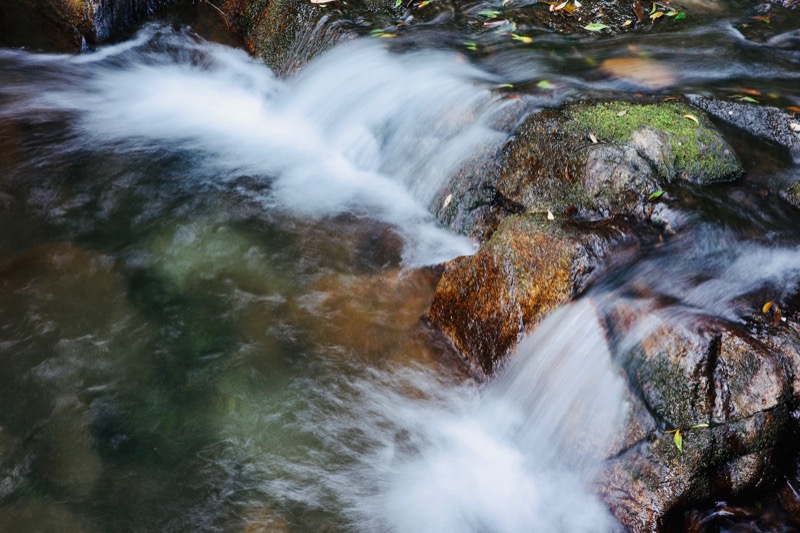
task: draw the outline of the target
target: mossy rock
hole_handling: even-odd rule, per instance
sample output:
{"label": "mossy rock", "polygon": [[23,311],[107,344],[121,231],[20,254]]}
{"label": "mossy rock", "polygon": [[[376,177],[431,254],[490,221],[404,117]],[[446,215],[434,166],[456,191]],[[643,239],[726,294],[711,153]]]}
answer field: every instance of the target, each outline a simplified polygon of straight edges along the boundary
{"label": "mossy rock", "polygon": [[800,181],[796,181],[781,191],[781,197],[795,207],[800,209]]}
{"label": "mossy rock", "polygon": [[[768,485],[776,472],[775,454],[792,427],[791,407],[794,401],[791,392],[790,353],[769,346],[730,326],[710,318],[693,317],[685,321],[672,316],[667,318],[641,310],[618,306],[606,316],[612,348],[629,377],[633,408],[640,418],[643,406],[658,429],[623,449],[606,463],[598,483],[598,490],[618,518],[631,532],[659,531],[666,516],[680,508],[699,504],[710,498],[725,499]],[[674,442],[675,429],[681,429],[682,452]]]}

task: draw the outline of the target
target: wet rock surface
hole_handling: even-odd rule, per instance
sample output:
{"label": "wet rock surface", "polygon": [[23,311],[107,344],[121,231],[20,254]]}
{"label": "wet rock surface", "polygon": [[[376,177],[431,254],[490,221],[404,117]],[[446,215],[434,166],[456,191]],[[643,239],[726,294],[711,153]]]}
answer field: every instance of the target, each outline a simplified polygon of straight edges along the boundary
{"label": "wet rock surface", "polygon": [[790,112],[774,107],[696,96],[688,96],[689,101],[709,114],[738,128],[743,130],[752,136],[770,141],[786,148],[796,155],[800,153],[800,119]]}
{"label": "wet rock surface", "polygon": [[[723,500],[769,488],[779,479],[796,423],[792,412],[798,399],[795,389],[797,349],[795,327],[780,327],[756,338],[740,328],[710,319],[691,317],[687,320],[633,314],[628,310],[618,309],[608,316],[612,345],[629,380],[633,404],[627,427],[654,428],[637,442],[625,441],[617,453],[608,460],[598,481],[598,490],[619,520],[632,532],[661,531],[670,515],[685,506],[695,505],[707,499]],[[675,431],[681,431],[681,450],[677,445]]]}
{"label": "wet rock surface", "polygon": [[794,206],[800,209],[800,181],[796,181],[781,191],[781,197],[788,202]]}
{"label": "wet rock surface", "polygon": [[90,46],[117,37],[157,9],[173,3],[173,0],[21,0],[0,3],[0,46],[21,47],[50,52],[78,52]]}
{"label": "wet rock surface", "polygon": [[709,120],[696,110],[681,103],[642,104],[618,102],[570,105],[562,110],[548,110],[533,114],[518,128],[515,135],[504,148],[497,166],[487,174],[463,171],[440,195],[449,195],[450,201],[440,201],[439,219],[459,231],[472,235],[486,233],[478,229],[483,224],[491,225],[498,217],[515,212],[547,212],[587,219],[601,219],[623,214],[646,220],[652,213],[651,195],[676,180],[705,184],[734,179],[742,173],[742,167],[733,151]]}

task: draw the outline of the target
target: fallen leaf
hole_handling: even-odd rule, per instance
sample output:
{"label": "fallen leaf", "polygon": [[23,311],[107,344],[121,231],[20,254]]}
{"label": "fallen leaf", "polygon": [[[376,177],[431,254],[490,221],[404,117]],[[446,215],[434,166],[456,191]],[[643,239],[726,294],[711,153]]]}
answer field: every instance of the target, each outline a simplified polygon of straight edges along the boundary
{"label": "fallen leaf", "polygon": [[682,20],[686,18],[686,14],[682,12],[680,13],[679,13],[675,16],[674,20]]}
{"label": "fallen leaf", "polygon": [[595,135],[594,134],[590,132],[588,135],[589,140],[594,144],[596,144],[599,142]]}
{"label": "fallen leaf", "polygon": [[517,40],[523,43],[528,44],[532,43],[533,39],[532,38],[528,36],[524,36],[511,33],[512,39]]}
{"label": "fallen leaf", "polygon": [[575,7],[578,8],[582,7],[582,4],[577,0],[575,0],[574,3]]}
{"label": "fallen leaf", "polygon": [[444,209],[451,203],[452,199],[452,194],[448,194],[448,195],[445,199],[442,206],[442,209]]}
{"label": "fallen leaf", "polygon": [[695,116],[692,114],[686,114],[682,117],[692,121],[699,125],[700,125],[700,123],[696,116]]}
{"label": "fallen leaf", "polygon": [[634,14],[639,22],[642,22],[644,18],[644,13],[643,8],[639,0],[635,0],[632,10]]}
{"label": "fallen leaf", "polygon": [[568,1],[566,1],[558,5],[552,10],[557,11],[564,9],[568,3]]}
{"label": "fallen leaf", "polygon": [[608,26],[604,24],[600,23],[591,23],[583,27],[585,29],[589,31],[596,32],[598,32],[604,29],[608,28]]}
{"label": "fallen leaf", "polygon": [[702,423],[698,424],[691,426],[691,429],[700,429],[709,427],[709,424],[707,423]]}
{"label": "fallen leaf", "polygon": [[310,0],[311,3],[316,4],[324,4],[333,2],[338,0]]}
{"label": "fallen leaf", "polygon": [[759,103],[759,101],[749,96],[747,96],[736,94],[737,95],[732,95],[731,98],[734,98],[743,101],[751,103]]}
{"label": "fallen leaf", "polygon": [[788,124],[791,131],[796,132],[800,132],[800,123],[793,122],[789,122],[789,124]]}
{"label": "fallen leaf", "polygon": [[736,89],[737,90],[745,94],[748,94],[752,96],[762,96],[761,92],[757,90],[748,88],[741,87]]}
{"label": "fallen leaf", "polygon": [[768,24],[771,22],[771,17],[766,15],[761,15],[757,16],[754,16],[750,18],[753,20],[760,21],[764,22]]}
{"label": "fallen leaf", "polygon": [[542,80],[535,85],[539,88],[551,90],[555,88],[553,84],[546,80]]}
{"label": "fallen leaf", "polygon": [[659,18],[663,16],[664,16],[664,12],[658,11],[650,15],[650,19],[654,21]]}
{"label": "fallen leaf", "polygon": [[790,106],[786,108],[787,110],[792,112],[795,113],[800,113],[800,107],[796,106]]}
{"label": "fallen leaf", "polygon": [[626,20],[622,25],[622,27],[626,27],[632,24],[632,21],[630,20]]}
{"label": "fallen leaf", "polygon": [[473,51],[476,51],[477,49],[477,43],[468,41],[463,43],[466,49]]}
{"label": "fallen leaf", "polygon": [[553,221],[551,220],[555,220],[555,218],[553,214],[549,209],[547,212],[547,219]]}
{"label": "fallen leaf", "polygon": [[762,307],[762,313],[765,314],[771,309],[774,304],[772,301],[767,301]]}
{"label": "fallen leaf", "polygon": [[616,113],[617,118],[618,117],[621,117],[627,114],[627,110],[623,110]]}
{"label": "fallen leaf", "polygon": [[782,319],[782,312],[780,308],[776,305],[774,307],[773,320],[773,324],[777,325]]}
{"label": "fallen leaf", "polygon": [[683,438],[680,429],[679,429],[675,431],[673,438],[674,443],[676,447],[677,447],[681,454],[683,453]]}
{"label": "fallen leaf", "polygon": [[478,11],[477,15],[480,16],[487,18],[497,18],[500,14],[500,12],[495,10],[483,10],[479,12]]}
{"label": "fallen leaf", "polygon": [[650,194],[647,198],[648,201],[653,201],[661,197],[665,192],[664,190],[657,190]]}
{"label": "fallen leaf", "polygon": [[656,4],[654,2],[652,5],[652,9],[651,9],[649,14],[651,15],[656,12],[657,8]]}

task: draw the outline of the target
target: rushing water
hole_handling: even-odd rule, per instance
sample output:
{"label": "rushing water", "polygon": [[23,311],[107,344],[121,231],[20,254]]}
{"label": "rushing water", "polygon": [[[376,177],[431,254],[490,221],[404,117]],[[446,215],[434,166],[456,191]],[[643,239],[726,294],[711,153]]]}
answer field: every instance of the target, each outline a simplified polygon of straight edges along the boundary
{"label": "rushing water", "polygon": [[[777,201],[774,190],[799,175],[790,159],[774,150],[769,168],[761,171],[758,152],[745,153],[750,172],[744,183],[702,191],[678,187],[672,192],[691,208],[668,207],[679,235],[609,274],[587,298],[559,310],[522,343],[504,373],[490,385],[475,385],[417,323],[429,306],[438,275],[429,266],[474,250],[474,244],[439,227],[425,209],[450,172],[477,150],[499,145],[508,135],[495,128],[514,101],[505,98],[497,87],[551,78],[557,89],[532,100],[539,106],[578,94],[640,89],[587,68],[585,56],[613,57],[625,53],[624,39],[576,51],[574,43],[552,39],[536,50],[505,46],[470,63],[460,50],[442,49],[394,53],[381,40],[361,40],[335,48],[289,80],[279,79],[241,51],[205,41],[191,31],[153,23],[125,42],[74,57],[0,50],[0,478],[0,531],[94,531],[613,531],[616,525],[588,487],[624,412],[624,386],[613,367],[594,306],[646,284],[648,297],[668,297],[681,308],[739,321],[752,294],[789,297],[798,291],[797,215]],[[651,55],[688,65],[672,81],[705,92],[748,81],[753,66],[771,56],[770,69],[758,77],[797,106],[796,47],[746,44],[722,18],[683,33],[641,39]],[[688,50],[677,60],[675,40],[707,38],[708,51]]]}

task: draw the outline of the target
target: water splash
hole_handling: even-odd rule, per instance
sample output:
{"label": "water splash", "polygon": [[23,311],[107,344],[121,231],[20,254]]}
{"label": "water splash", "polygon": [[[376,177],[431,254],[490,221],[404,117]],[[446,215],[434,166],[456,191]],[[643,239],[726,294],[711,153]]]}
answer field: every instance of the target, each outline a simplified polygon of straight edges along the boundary
{"label": "water splash", "polygon": [[[624,383],[612,365],[602,327],[591,302],[578,302],[556,312],[522,343],[504,375],[483,389],[444,383],[440,376],[422,368],[362,369],[358,377],[338,378],[301,385],[310,389],[284,410],[292,413],[296,441],[289,456],[264,442],[253,441],[251,432],[234,423],[224,431],[251,436],[235,442],[230,451],[253,468],[246,492],[258,491],[284,509],[296,504],[319,509],[342,509],[345,529],[361,531],[479,532],[568,531],[572,533],[614,531],[617,524],[589,488],[622,419]],[[318,438],[325,443],[310,450],[300,443]],[[342,376],[342,369],[326,374]],[[578,338],[574,334],[578,327],[584,333]]]}
{"label": "water splash", "polygon": [[[488,127],[489,119],[501,106],[491,92],[491,77],[470,65],[457,53],[429,52],[394,54],[372,39],[342,45],[311,64],[296,79],[278,80],[266,67],[238,51],[160,26],[148,26],[132,41],[76,57],[4,52],[0,58],[5,68],[23,70],[26,75],[0,89],[0,94],[13,101],[14,114],[25,112],[34,117],[67,111],[75,133],[67,148],[77,151],[88,148],[151,152],[167,149],[187,151],[200,164],[192,171],[210,181],[224,181],[244,174],[258,176],[272,184],[270,194],[263,199],[265,207],[282,207],[305,217],[320,217],[360,211],[398,225],[411,243],[406,255],[406,264],[433,263],[473,251],[470,243],[438,229],[426,208],[455,168],[481,147],[498,145],[506,136]],[[34,90],[27,75],[34,69],[39,70]]]}

